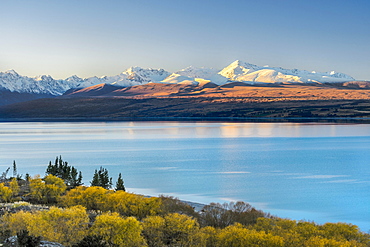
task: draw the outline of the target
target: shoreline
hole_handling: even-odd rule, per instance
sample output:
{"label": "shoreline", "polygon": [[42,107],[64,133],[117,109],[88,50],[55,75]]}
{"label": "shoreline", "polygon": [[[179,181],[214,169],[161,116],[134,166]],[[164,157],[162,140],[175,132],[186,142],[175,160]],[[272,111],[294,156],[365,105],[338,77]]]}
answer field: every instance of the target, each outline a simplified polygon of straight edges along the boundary
{"label": "shoreline", "polygon": [[201,121],[208,122],[248,122],[252,123],[256,122],[261,123],[267,122],[265,123],[359,123],[370,124],[370,117],[359,118],[351,117],[319,117],[315,118],[303,117],[260,117],[256,118],[248,117],[121,117],[117,118],[103,117],[94,117],[58,118],[29,118],[0,118],[0,122],[136,122],[134,121],[141,122],[197,122]]}

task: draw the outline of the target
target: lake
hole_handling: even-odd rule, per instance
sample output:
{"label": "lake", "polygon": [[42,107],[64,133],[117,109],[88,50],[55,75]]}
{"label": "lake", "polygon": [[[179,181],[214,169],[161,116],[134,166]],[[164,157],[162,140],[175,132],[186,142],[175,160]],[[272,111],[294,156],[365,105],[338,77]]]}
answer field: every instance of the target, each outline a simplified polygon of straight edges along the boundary
{"label": "lake", "polygon": [[107,169],[115,182],[121,171],[127,191],[156,196],[162,194],[179,197],[180,199],[204,203],[242,200],[261,210],[278,216],[299,220],[303,219],[319,223],[332,222],[345,222],[358,225],[364,231],[370,230],[370,124],[272,123],[230,123],[208,122],[30,122],[0,122],[0,172],[4,171],[16,161],[19,173],[39,174],[43,176],[49,160],[54,162],[56,156],[62,155],[63,159],[83,172],[84,182],[88,186],[95,169],[101,166]]}

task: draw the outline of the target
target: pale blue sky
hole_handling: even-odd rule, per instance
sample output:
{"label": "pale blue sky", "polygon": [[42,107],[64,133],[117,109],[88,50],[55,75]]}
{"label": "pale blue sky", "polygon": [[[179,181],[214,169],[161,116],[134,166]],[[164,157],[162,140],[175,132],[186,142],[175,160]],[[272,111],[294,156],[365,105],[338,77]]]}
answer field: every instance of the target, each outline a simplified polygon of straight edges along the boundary
{"label": "pale blue sky", "polygon": [[110,75],[116,75],[132,66],[140,66],[146,68],[163,68],[171,72],[190,66],[222,68],[237,59],[262,66],[265,65],[321,71],[333,70],[349,74],[357,79],[370,80],[370,0],[364,0],[239,0],[185,0],[129,0],[0,0],[1,7],[0,20],[0,71],[12,69],[23,75],[32,76],[43,74],[49,74],[55,78],[65,78],[74,74],[83,77]]}

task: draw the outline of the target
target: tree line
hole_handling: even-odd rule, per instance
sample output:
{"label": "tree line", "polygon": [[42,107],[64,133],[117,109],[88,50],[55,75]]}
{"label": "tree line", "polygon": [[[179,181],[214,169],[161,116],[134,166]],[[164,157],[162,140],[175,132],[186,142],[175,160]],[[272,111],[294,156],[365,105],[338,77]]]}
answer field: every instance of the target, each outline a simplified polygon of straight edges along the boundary
{"label": "tree line", "polygon": [[[70,189],[82,185],[82,172],[77,170],[74,166],[70,166],[67,161],[63,161],[61,156],[57,156],[54,164],[50,161],[48,166],[46,170],[46,175],[53,175],[57,177],[61,178]],[[106,189],[111,189],[113,185],[112,179],[109,175],[108,170],[100,166],[100,169],[95,171],[91,182],[91,186],[98,186],[102,187]],[[120,172],[117,180],[115,190],[125,190],[124,183]]]}
{"label": "tree line", "polygon": [[[4,202],[10,202],[22,200],[28,201],[34,203],[43,203],[45,204],[56,203],[60,195],[64,194],[67,191],[82,185],[82,172],[77,170],[74,166],[70,166],[68,162],[63,160],[61,156],[57,156],[55,160],[54,165],[50,160],[45,172],[45,177],[41,178],[40,174],[32,177],[27,174],[23,180],[22,177],[24,176],[17,173],[16,161],[13,161],[13,176],[8,178],[7,175],[11,169],[9,166],[0,177],[0,200]],[[101,168],[95,171],[92,180],[90,183],[91,186],[97,186],[106,189],[112,189],[113,187],[112,178],[110,177],[107,169],[100,167]],[[114,190],[121,190],[125,191],[124,181],[120,172]]]}
{"label": "tree line", "polygon": [[[323,246],[370,246],[370,234],[362,233],[357,226],[343,223],[328,223],[321,225],[312,222],[283,219],[272,216],[254,208],[246,202],[214,203],[204,206],[202,210],[198,211],[186,203],[176,198],[164,196],[154,197],[147,197],[127,192],[123,189],[117,189],[119,183],[123,186],[123,180],[116,183],[116,188],[112,189],[112,182],[107,170],[103,168],[96,170],[90,186],[77,185],[80,173],[58,157],[56,162],[52,165],[47,167],[46,175],[43,179],[39,176],[29,177],[27,181],[13,177],[0,184],[0,197],[3,202],[16,201],[27,198],[28,202],[20,202],[13,204],[9,210],[1,213],[0,220],[0,240],[6,245],[6,240],[11,236],[18,236],[18,246],[38,246],[40,239],[60,243],[66,246],[82,247],[107,246],[202,246],[206,247],[231,246],[270,246],[274,247],[287,246],[300,246],[304,247]],[[49,206],[40,210],[34,207],[29,202],[35,202]],[[76,181],[72,175],[77,173]],[[62,177],[70,179],[65,181]]]}

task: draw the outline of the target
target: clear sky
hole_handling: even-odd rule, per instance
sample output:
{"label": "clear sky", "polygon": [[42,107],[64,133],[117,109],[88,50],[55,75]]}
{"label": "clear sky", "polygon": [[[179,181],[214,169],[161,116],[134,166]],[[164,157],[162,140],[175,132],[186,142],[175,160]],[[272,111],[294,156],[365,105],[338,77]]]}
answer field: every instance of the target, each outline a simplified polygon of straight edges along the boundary
{"label": "clear sky", "polygon": [[174,72],[189,66],[223,68],[237,59],[254,64],[313,70],[322,72],[333,70],[351,75],[357,79],[370,80],[370,0],[198,0],[0,0],[0,72],[12,69],[23,75],[32,76],[48,74],[59,80],[75,74],[81,77],[116,75],[132,66],[140,66],[146,68],[161,68]]}

